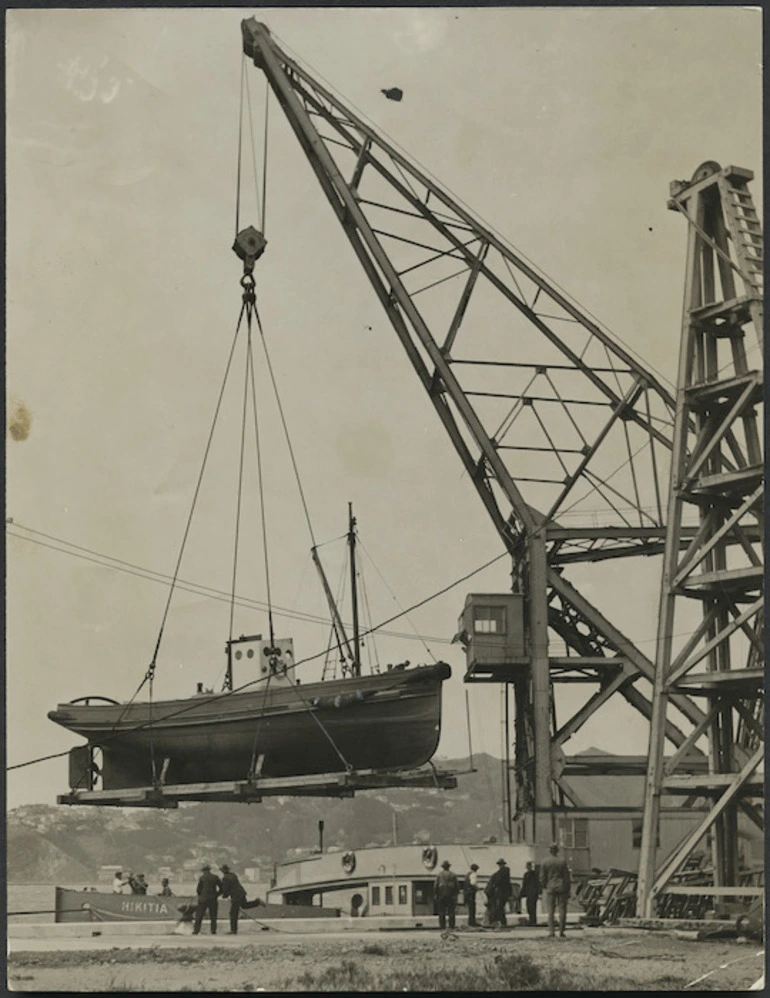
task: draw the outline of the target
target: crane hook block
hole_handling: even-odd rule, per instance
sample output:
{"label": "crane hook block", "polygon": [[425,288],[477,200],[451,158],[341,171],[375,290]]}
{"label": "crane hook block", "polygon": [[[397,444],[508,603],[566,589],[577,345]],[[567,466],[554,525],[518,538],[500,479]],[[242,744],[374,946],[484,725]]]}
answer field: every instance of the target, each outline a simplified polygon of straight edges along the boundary
{"label": "crane hook block", "polygon": [[251,273],[255,263],[265,250],[266,241],[262,233],[253,226],[249,226],[237,234],[232,248],[238,257],[244,262],[244,273]]}

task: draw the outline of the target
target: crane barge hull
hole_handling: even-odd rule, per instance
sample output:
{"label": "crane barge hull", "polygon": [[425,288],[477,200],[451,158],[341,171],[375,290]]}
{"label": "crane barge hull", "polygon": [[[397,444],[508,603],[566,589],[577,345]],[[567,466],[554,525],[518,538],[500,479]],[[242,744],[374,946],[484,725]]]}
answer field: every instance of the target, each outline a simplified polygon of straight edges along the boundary
{"label": "crane barge hull", "polygon": [[[358,769],[405,770],[420,767],[434,755],[440,734],[442,683],[452,675],[448,664],[436,664],[318,683],[283,685],[250,691],[199,695],[185,699],[130,703],[64,703],[48,714],[49,719],[87,739],[89,752],[101,750],[100,778],[103,790],[116,790],[150,784],[162,766],[166,783],[180,784],[248,778],[259,758],[260,776],[289,777]],[[84,773],[71,766],[70,783],[72,789],[84,788]]]}

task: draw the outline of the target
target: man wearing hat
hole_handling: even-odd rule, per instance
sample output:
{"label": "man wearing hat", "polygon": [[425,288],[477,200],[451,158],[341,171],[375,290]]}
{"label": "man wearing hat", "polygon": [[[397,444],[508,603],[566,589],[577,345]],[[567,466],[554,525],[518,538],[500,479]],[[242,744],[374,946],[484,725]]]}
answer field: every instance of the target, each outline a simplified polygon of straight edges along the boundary
{"label": "man wearing hat", "polygon": [[566,861],[558,856],[559,850],[559,844],[555,843],[550,846],[550,855],[544,861],[541,867],[541,880],[546,902],[546,906],[548,917],[548,934],[552,939],[555,935],[555,914],[558,912],[560,938],[565,936],[567,902],[571,891],[571,880],[569,868]]}
{"label": "man wearing hat", "polygon": [[230,934],[237,934],[239,914],[241,909],[256,907],[261,903],[258,898],[255,902],[248,903],[246,892],[237,875],[231,870],[227,864],[223,864],[219,867],[223,875],[221,881],[221,897],[230,899]]}
{"label": "man wearing hat", "polygon": [[434,886],[434,897],[439,918],[439,929],[445,929],[448,917],[449,929],[455,929],[455,915],[457,898],[459,893],[459,884],[457,876],[450,869],[451,865],[448,860],[444,860],[441,865],[442,868],[436,878]]}
{"label": "man wearing hat", "polygon": [[195,915],[193,934],[199,934],[204,915],[208,910],[210,919],[211,935],[217,934],[217,911],[218,905],[217,901],[222,889],[222,884],[219,877],[212,873],[210,865],[206,862],[201,869],[201,873],[196,890],[198,900]]}
{"label": "man wearing hat", "polygon": [[485,889],[488,898],[489,918],[491,925],[507,926],[505,907],[512,895],[512,889],[509,869],[504,859],[500,858],[497,862],[498,869],[490,878]]}
{"label": "man wearing hat", "polygon": [[538,875],[532,862],[528,861],[526,864],[526,869],[522,879],[521,892],[520,896],[525,899],[528,916],[528,923],[531,927],[537,924],[537,919],[536,914],[537,908],[537,904],[541,891]]}
{"label": "man wearing hat", "polygon": [[474,863],[470,865],[470,870],[465,879],[464,890],[464,900],[468,913],[468,926],[478,926],[479,924],[476,918],[476,895],[478,888],[478,865]]}

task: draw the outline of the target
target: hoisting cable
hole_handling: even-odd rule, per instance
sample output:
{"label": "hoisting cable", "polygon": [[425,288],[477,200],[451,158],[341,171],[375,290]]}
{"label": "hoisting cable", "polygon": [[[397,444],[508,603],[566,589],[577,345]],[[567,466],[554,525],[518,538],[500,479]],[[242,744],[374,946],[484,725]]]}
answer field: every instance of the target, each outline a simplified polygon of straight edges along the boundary
{"label": "hoisting cable", "polygon": [[316,715],[312,704],[308,702],[300,691],[300,687],[293,683],[291,687],[297,695],[305,707],[309,715],[315,722],[332,747],[344,766],[347,772],[352,772],[353,768],[351,764],[347,761],[334,740],[326,728]]}
{"label": "hoisting cable", "polygon": [[146,678],[151,679],[154,671],[171,602],[189,533],[201,486],[225,389],[228,378],[237,341],[246,307],[245,302],[241,308],[235,332],[228,357],[223,380],[220,388],[199,474],[196,484],[191,505],[170,587],[150,668]]}
{"label": "hoisting cable", "polygon": [[266,518],[262,457],[260,439],[257,400],[252,343],[252,312],[256,312],[256,306],[252,303],[247,316],[248,334],[248,371],[250,379],[254,420],[259,495],[261,512],[261,520],[268,615],[270,642],[271,647],[275,646],[273,612],[272,605]]}
{"label": "hoisting cable", "polygon": [[[247,774],[247,780],[251,781],[255,775],[257,759],[257,751],[258,739],[262,720],[264,716],[269,688],[272,674],[272,669],[268,669],[260,711],[257,718],[257,722],[252,746],[252,750],[248,773]],[[271,647],[274,645],[271,640]]]}
{"label": "hoisting cable", "polygon": [[269,353],[265,336],[258,309],[255,304],[253,309],[259,330],[264,353],[286,441],[308,528],[313,548],[317,546],[306,499],[299,472],[291,439],[288,428]]}
{"label": "hoisting cable", "polygon": [[[252,282],[247,310],[247,322],[250,336],[252,314],[256,318],[268,370],[296,481],[312,544],[316,545],[314,533],[308,507],[297,464],[294,450],[269,353],[263,327],[256,304],[256,299]],[[346,768],[349,773],[353,768],[345,758],[332,737],[318,718],[311,704],[306,701],[295,684],[291,682],[291,688],[295,691],[314,721],[319,727]],[[267,570],[266,520],[264,512],[264,501],[262,501],[262,513],[263,535],[266,565]],[[270,616],[270,643],[271,649],[275,648],[269,590],[268,588],[268,604]],[[251,767],[252,773],[256,755],[256,750],[261,718],[260,716],[255,733]],[[258,464],[261,469],[261,458],[258,446]],[[254,389],[254,409],[256,415],[256,393]],[[260,470],[260,493],[262,497],[262,478]],[[251,369],[253,376],[253,363]]]}
{"label": "hoisting cable", "polygon": [[[221,385],[198,479],[173,575],[170,581],[169,590],[151,662],[144,676],[132,696],[124,705],[111,727],[114,733],[144,685],[148,682],[149,742],[153,783],[156,782],[157,773],[152,732],[153,683],[161,642],[180,568],[210,449],[240,329],[245,308],[245,303],[240,312]],[[85,769],[81,779],[86,777]]]}
{"label": "hoisting cable", "polygon": [[71,748],[60,752],[33,759],[22,763],[6,766],[6,772],[26,767],[35,764],[69,755]]}
{"label": "hoisting cable", "polygon": [[247,74],[246,81],[246,96],[248,108],[248,116],[251,146],[252,160],[256,206],[259,228],[264,237],[264,230],[263,207],[260,203],[260,195],[257,171],[257,162],[254,135],[253,118],[251,104],[249,78]]}
{"label": "hoisting cable", "polygon": [[[257,466],[264,562],[269,630],[269,647],[271,651],[271,658],[274,653],[275,643],[269,564],[266,516],[257,400],[252,345],[252,314],[255,306],[253,295],[250,299],[247,315],[248,342],[247,363],[247,376],[250,380],[255,436]],[[257,719],[247,780],[252,780],[256,772],[258,740],[262,721],[265,711],[271,678],[273,674],[272,666],[269,665],[261,706]]]}
{"label": "hoisting cable", "polygon": [[[263,180],[261,198],[258,176],[256,150],[248,73],[246,73],[246,59],[245,54],[242,58],[240,88],[236,191],[235,232],[236,238],[240,230],[241,178],[242,174],[244,114],[245,104],[248,108],[248,118],[256,209],[259,229],[264,236],[264,219],[266,196],[267,138],[267,116],[265,122],[264,154],[263,167]],[[267,99],[266,101],[266,116],[267,114]],[[244,104],[244,91],[246,99]]]}
{"label": "hoisting cable", "polygon": [[149,742],[153,783],[155,785],[157,778],[153,733],[152,701],[153,683],[157,660],[169,611],[199,494],[219,414],[246,305],[245,300],[240,311],[213,417],[189,513],[168,594],[151,662],[145,676],[131,700],[126,704],[112,725],[114,731],[144,684],[148,682]]}
{"label": "hoisting cable", "polygon": [[268,150],[268,123],[270,87],[266,78],[265,83],[264,133],[263,138],[263,179],[262,202],[262,210],[261,214],[262,224],[262,230],[264,235],[266,220],[266,201]]}
{"label": "hoisting cable", "polygon": [[[248,399],[248,367],[249,345],[247,340],[247,360],[245,366],[245,376],[244,383],[238,473],[238,478],[234,540],[232,579],[229,621],[229,643],[233,641],[233,630],[236,593],[242,495],[247,405]],[[230,659],[228,650],[228,666],[224,682],[223,689],[232,689],[232,674],[229,665]],[[248,310],[247,312],[247,324],[249,323]]]}
{"label": "hoisting cable", "polygon": [[240,202],[241,180],[242,150],[243,112],[243,98],[245,74],[246,63],[245,54],[242,56],[240,90],[238,143],[237,162],[236,189],[235,222],[235,233],[236,239],[240,229]]}

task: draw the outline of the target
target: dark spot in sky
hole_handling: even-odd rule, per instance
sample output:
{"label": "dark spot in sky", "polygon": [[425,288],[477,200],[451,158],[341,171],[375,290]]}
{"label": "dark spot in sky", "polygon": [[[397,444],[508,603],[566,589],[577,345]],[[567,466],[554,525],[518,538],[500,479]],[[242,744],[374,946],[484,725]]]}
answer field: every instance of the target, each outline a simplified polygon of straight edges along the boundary
{"label": "dark spot in sky", "polygon": [[381,91],[386,97],[388,99],[396,101],[401,101],[403,95],[403,91],[397,87],[386,89],[382,89]]}
{"label": "dark spot in sky", "polygon": [[8,431],[12,439],[16,441],[21,441],[26,440],[29,434],[31,427],[32,418],[30,413],[23,403],[19,402],[14,402],[9,404],[8,423]]}
{"label": "dark spot in sky", "polygon": [[649,227],[648,230],[649,232],[653,232],[653,227]]}

